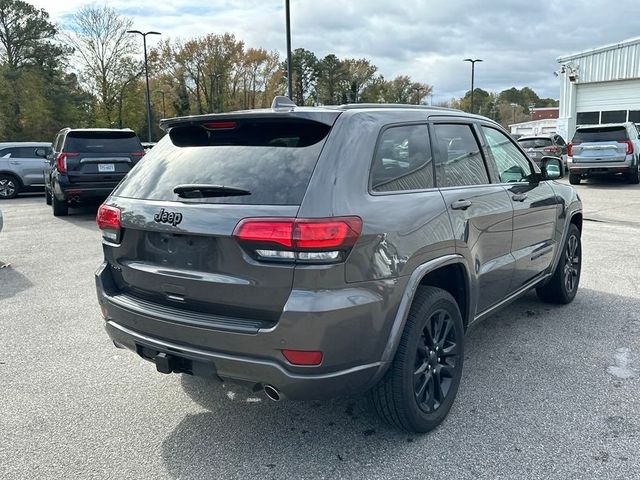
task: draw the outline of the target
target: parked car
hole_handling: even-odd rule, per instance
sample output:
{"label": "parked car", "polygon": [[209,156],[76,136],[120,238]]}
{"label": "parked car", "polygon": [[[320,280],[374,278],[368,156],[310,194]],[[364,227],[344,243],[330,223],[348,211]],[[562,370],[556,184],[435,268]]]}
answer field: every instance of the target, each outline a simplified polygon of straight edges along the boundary
{"label": "parked car", "polygon": [[65,128],[57,134],[53,144],[53,153],[49,155],[50,167],[45,178],[47,204],[52,205],[54,217],[67,215],[69,206],[89,202],[102,202],[145,153],[137,135],[131,129],[77,129]]}
{"label": "parked car", "polygon": [[0,232],[2,231],[3,225],[3,217],[1,209],[0,211]]}
{"label": "parked car", "polygon": [[539,164],[541,159],[546,156],[554,156],[562,159],[565,167],[567,166],[567,158],[568,146],[562,137],[556,134],[552,134],[548,135],[524,136],[518,139],[520,146],[525,150],[532,160],[538,164]]}
{"label": "parked car", "polygon": [[369,391],[379,414],[393,425],[412,431],[427,432],[444,420],[456,396],[464,359],[464,336],[467,328],[535,287],[542,301],[563,304],[573,301],[580,280],[582,207],[572,187],[552,181],[562,175],[560,159],[545,157],[539,169],[501,126],[488,119],[454,110],[400,105],[348,105],[340,107],[297,107],[277,97],[271,109],[170,119],[160,122],[168,133],[98,209],[97,223],[103,234],[104,262],[96,273],[97,292],[107,332],[117,347],[130,349],[165,373],[177,372],[241,381],[261,390],[271,399],[317,399]]}
{"label": "parked car", "polygon": [[584,126],[578,127],[568,149],[569,163],[569,180],[572,185],[580,184],[581,179],[602,175],[624,175],[631,184],[640,184],[640,143],[638,130],[633,123],[615,124]]}
{"label": "parked car", "polygon": [[51,143],[43,142],[13,142],[9,143],[0,143],[0,199],[6,199],[15,198],[21,191],[35,191],[43,189],[44,185],[44,173],[46,169],[46,165],[42,157],[36,154],[36,150],[42,149],[46,152],[51,152]]}
{"label": "parked car", "polygon": [[145,151],[147,151],[153,148],[156,144],[156,142],[142,142],[142,146]]}

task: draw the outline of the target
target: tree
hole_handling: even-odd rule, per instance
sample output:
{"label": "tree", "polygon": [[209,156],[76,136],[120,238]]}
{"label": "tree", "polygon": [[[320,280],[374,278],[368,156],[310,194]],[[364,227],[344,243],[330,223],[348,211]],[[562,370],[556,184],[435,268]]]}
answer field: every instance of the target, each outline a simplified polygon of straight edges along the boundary
{"label": "tree", "polygon": [[[299,105],[305,105],[310,98],[316,94],[316,86],[320,70],[319,62],[314,53],[303,48],[299,48],[293,51],[292,58],[293,93],[295,103]],[[286,71],[286,61],[283,70]]]}
{"label": "tree", "polygon": [[340,89],[345,76],[342,62],[335,54],[330,54],[319,61],[318,70],[318,79],[317,90],[318,102],[325,105],[333,105],[341,102],[340,95]]}
{"label": "tree", "polygon": [[50,41],[57,33],[55,26],[49,20],[49,14],[43,9],[39,10],[22,0],[0,0],[0,55],[0,59],[13,71],[38,55],[43,49],[52,48]]}
{"label": "tree", "polygon": [[90,91],[94,92],[99,100],[99,108],[104,126],[111,126],[114,121],[114,111],[124,84],[141,69],[139,63],[134,61],[132,57],[137,51],[136,40],[126,33],[132,26],[132,20],[119,14],[115,9],[106,6],[88,5],[80,8],[71,18],[71,30],[66,36],[68,44],[74,48],[81,65],[84,74],[83,81]]}
{"label": "tree", "polygon": [[361,99],[362,92],[374,79],[377,67],[365,59],[346,59],[341,62],[341,67],[343,74],[343,82],[344,86],[342,102],[346,103],[358,103]]}

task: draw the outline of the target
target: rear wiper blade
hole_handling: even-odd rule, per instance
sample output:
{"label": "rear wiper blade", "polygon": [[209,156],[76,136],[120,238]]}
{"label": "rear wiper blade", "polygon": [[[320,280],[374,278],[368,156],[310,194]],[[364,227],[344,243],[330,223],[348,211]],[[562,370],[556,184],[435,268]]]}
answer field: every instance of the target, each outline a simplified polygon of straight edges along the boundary
{"label": "rear wiper blade", "polygon": [[240,196],[251,195],[250,191],[238,188],[218,185],[202,184],[186,184],[176,186],[173,191],[181,198],[196,198],[219,197]]}

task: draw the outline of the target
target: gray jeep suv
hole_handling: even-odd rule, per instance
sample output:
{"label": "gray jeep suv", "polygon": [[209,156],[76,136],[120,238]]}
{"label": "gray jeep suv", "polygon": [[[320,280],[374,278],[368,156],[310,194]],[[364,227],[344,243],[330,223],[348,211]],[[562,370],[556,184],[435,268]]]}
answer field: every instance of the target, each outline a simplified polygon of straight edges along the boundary
{"label": "gray jeep suv", "polygon": [[0,200],[14,198],[22,191],[41,190],[44,186],[44,176],[47,165],[42,157],[51,151],[51,144],[44,142],[13,142],[11,143],[0,143]]}
{"label": "gray jeep suv", "polygon": [[442,422],[454,401],[462,373],[465,331],[474,323],[535,287],[543,301],[564,304],[572,301],[578,288],[581,263],[582,204],[572,188],[550,180],[563,174],[559,158],[543,158],[540,170],[498,124],[485,118],[454,110],[396,105],[352,105],[316,108],[297,107],[279,98],[271,109],[170,119],[160,124],[169,133],[142,159],[99,209],[97,223],[103,234],[104,262],[96,273],[97,292],[107,332],[116,346],[132,350],[164,373],[178,372],[244,382],[263,390],[270,399],[317,399],[369,391],[380,416],[403,429],[425,432]]}

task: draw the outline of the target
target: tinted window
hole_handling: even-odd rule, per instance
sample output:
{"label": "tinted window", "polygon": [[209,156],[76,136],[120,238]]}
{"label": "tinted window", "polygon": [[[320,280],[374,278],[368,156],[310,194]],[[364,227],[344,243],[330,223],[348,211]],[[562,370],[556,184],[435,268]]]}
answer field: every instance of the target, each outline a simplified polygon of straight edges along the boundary
{"label": "tinted window", "polygon": [[434,187],[433,166],[427,126],[423,125],[393,127],[385,130],[381,136],[374,158],[371,175],[371,187],[374,192],[384,192],[425,189]]}
{"label": "tinted window", "polygon": [[[116,196],[147,199],[216,203],[294,205],[300,204],[330,129],[327,125],[311,121],[290,119],[285,120],[263,119],[237,122],[234,129],[209,130],[199,126],[175,127],[130,171],[127,180],[114,192]],[[173,190],[177,185],[200,184],[218,185],[248,190],[251,194],[246,196],[212,197],[197,199],[179,199]]]}
{"label": "tinted window", "polygon": [[638,111],[629,111],[629,116],[628,120],[629,122],[640,123],[640,110],[636,110]]}
{"label": "tinted window", "polygon": [[487,140],[487,148],[495,163],[498,170],[498,177],[502,183],[517,182],[528,181],[532,173],[531,165],[528,160],[505,134],[495,129],[487,127],[482,127]]}
{"label": "tinted window", "polygon": [[469,125],[449,124],[439,124],[434,127],[435,136],[438,143],[438,154],[436,158],[436,174],[437,184],[441,187],[488,184],[489,180],[480,149],[476,139]]}
{"label": "tinted window", "polygon": [[70,132],[66,138],[64,150],[68,152],[97,153],[126,153],[139,152],[143,150],[139,138],[132,132]]}
{"label": "tinted window", "polygon": [[578,125],[582,125],[599,124],[600,122],[600,116],[599,112],[578,112],[576,119]]}
{"label": "tinted window", "polygon": [[627,114],[627,110],[620,110],[618,111],[605,111],[601,112],[601,119],[600,123],[604,124],[609,123],[621,123],[626,121]]}
{"label": "tinted window", "polygon": [[575,134],[572,143],[594,142],[603,142],[610,141],[623,142],[627,140],[628,136],[625,127],[619,126],[621,127],[604,127],[584,129],[578,129]]}
{"label": "tinted window", "polygon": [[523,148],[542,148],[552,146],[552,141],[548,138],[536,138],[532,139],[519,139],[518,142]]}
{"label": "tinted window", "polygon": [[555,138],[556,143],[561,146],[566,146],[566,142],[564,140],[560,135],[556,135]]}

